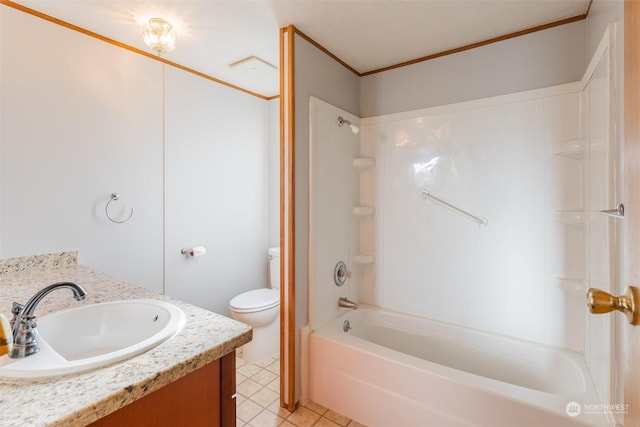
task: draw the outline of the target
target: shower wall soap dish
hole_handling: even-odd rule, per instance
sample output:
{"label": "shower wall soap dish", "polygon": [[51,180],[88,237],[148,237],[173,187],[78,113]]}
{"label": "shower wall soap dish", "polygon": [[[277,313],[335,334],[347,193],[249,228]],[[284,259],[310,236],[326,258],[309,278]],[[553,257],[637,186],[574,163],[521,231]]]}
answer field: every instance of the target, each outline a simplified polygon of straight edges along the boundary
{"label": "shower wall soap dish", "polygon": [[360,158],[354,158],[353,160],[353,164],[356,169],[361,170],[362,170],[375,166],[376,163],[374,158],[368,158],[362,157]]}
{"label": "shower wall soap dish", "polygon": [[354,206],[352,212],[354,216],[357,216],[361,217],[368,216],[373,216],[375,213],[375,208],[370,206]]}
{"label": "shower wall soap dish", "polygon": [[356,264],[364,265],[365,264],[373,264],[375,261],[375,257],[372,255],[357,255],[353,257],[353,262]]}

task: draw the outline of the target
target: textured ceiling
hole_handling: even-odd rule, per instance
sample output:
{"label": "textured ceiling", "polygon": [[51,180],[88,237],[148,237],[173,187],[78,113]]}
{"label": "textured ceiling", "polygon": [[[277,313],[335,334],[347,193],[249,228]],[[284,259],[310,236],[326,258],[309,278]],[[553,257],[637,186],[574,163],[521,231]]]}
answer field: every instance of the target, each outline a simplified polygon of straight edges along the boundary
{"label": "textured ceiling", "polygon": [[18,0],[20,4],[139,49],[148,50],[141,37],[141,23],[152,16],[160,16],[173,22],[179,37],[177,49],[167,54],[166,59],[266,96],[276,95],[278,91],[277,75],[255,78],[228,68],[229,64],[250,56],[256,56],[273,65],[278,65],[278,40],[279,28],[292,24],[359,72],[365,72],[545,24],[585,14],[590,0],[424,0],[416,1],[394,0],[303,0],[291,1],[199,0],[132,1],[120,0]]}

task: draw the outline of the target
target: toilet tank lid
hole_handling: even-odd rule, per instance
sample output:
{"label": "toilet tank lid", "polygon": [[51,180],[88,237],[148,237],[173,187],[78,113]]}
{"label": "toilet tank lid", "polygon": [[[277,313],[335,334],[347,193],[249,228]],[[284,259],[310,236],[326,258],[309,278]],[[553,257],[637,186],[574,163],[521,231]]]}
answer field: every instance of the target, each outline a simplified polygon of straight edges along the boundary
{"label": "toilet tank lid", "polygon": [[271,306],[275,306],[279,303],[280,295],[279,290],[267,288],[260,289],[249,291],[236,296],[230,302],[230,306],[235,309],[241,310],[245,310]]}
{"label": "toilet tank lid", "polygon": [[268,254],[270,255],[279,257],[280,255],[280,247],[274,247],[268,249]]}

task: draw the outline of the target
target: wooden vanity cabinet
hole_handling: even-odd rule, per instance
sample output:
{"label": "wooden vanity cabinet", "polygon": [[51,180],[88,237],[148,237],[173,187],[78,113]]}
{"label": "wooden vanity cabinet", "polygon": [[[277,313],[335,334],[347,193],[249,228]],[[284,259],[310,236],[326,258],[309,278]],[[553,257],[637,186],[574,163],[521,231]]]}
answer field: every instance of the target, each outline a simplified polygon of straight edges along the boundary
{"label": "wooden vanity cabinet", "polygon": [[219,359],[163,387],[91,424],[90,427],[121,427],[125,426],[140,427],[178,427],[183,426],[196,427],[200,426],[213,427],[227,427],[236,426],[235,371],[235,350]]}

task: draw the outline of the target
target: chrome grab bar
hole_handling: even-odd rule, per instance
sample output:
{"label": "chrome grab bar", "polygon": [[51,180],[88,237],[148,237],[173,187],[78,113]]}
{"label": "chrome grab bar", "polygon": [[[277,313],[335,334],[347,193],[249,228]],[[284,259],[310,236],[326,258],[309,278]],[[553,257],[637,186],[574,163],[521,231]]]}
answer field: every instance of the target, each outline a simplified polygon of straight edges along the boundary
{"label": "chrome grab bar", "polygon": [[485,226],[488,224],[488,220],[483,217],[476,216],[443,200],[437,197],[432,195],[429,191],[425,190],[419,194],[425,199],[429,199],[467,218],[476,223],[480,226]]}

